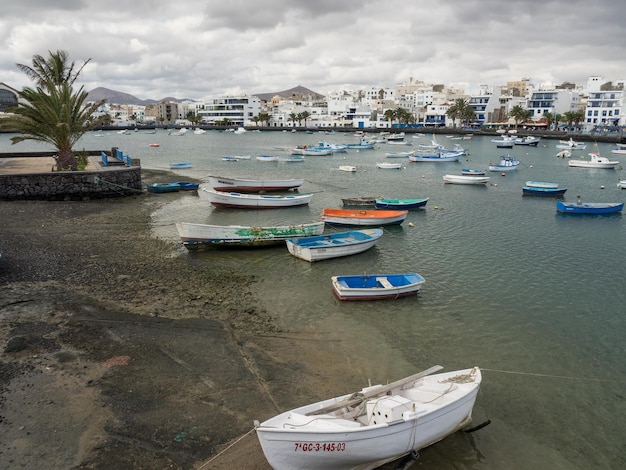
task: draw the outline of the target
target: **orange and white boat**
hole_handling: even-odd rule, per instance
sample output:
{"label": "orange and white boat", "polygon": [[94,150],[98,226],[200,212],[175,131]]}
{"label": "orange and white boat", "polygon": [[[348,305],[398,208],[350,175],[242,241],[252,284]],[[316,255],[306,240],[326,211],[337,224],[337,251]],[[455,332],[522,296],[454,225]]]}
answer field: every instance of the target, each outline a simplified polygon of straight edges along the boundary
{"label": "orange and white boat", "polygon": [[322,220],[327,224],[344,225],[379,226],[383,225],[400,224],[405,220],[408,214],[408,210],[360,210],[323,208],[321,216]]}

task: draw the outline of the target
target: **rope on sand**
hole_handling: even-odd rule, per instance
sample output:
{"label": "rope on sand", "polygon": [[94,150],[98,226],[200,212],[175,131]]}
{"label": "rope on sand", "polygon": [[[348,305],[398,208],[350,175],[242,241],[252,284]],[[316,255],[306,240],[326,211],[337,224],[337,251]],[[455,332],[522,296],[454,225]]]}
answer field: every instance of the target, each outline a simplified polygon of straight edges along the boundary
{"label": "rope on sand", "polygon": [[481,366],[481,371],[485,371],[501,373],[517,375],[532,376],[538,377],[553,378],[590,381],[603,382],[622,383],[626,383],[626,380],[594,378],[558,375],[545,374],[525,372],[503,370],[483,368]]}
{"label": "rope on sand", "polygon": [[196,470],[201,470],[211,463],[213,461],[219,457],[235,445],[254,431],[256,431],[255,430],[254,426],[252,429],[243,435],[238,439],[220,452],[204,463]]}

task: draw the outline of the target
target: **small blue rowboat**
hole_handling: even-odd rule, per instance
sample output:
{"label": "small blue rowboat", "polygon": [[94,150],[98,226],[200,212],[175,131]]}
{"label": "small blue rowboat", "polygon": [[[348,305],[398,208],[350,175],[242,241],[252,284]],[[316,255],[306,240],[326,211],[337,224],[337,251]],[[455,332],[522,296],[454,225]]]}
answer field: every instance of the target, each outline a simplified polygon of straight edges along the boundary
{"label": "small blue rowboat", "polygon": [[465,168],[461,169],[461,175],[476,176],[482,176],[486,175],[486,170],[476,169],[471,169]]}
{"label": "small blue rowboat", "polygon": [[170,169],[185,169],[193,167],[191,162],[182,162],[180,163],[170,163],[169,166]]}
{"label": "small blue rowboat", "polygon": [[375,200],[375,207],[378,209],[389,209],[406,210],[420,208],[426,206],[429,198],[405,199],[390,199],[380,198]]}
{"label": "small blue rowboat", "polygon": [[146,188],[148,192],[155,193],[161,193],[176,192],[181,190],[180,184],[176,183],[155,183],[149,184]]}
{"label": "small blue rowboat", "polygon": [[556,204],[556,209],[558,213],[577,214],[608,214],[620,212],[624,208],[624,203],[583,203],[579,201],[573,203],[569,203],[558,201]]}
{"label": "small blue rowboat", "polygon": [[549,182],[527,181],[525,186],[522,187],[523,195],[540,196],[546,196],[559,197],[563,196],[567,189],[565,188],[559,188],[559,183]]}
{"label": "small blue rowboat", "polygon": [[180,185],[180,190],[185,190],[189,191],[196,190],[199,188],[199,183],[190,182],[186,181],[178,181],[173,183]]}
{"label": "small blue rowboat", "polygon": [[333,290],[336,296],[341,300],[373,300],[392,299],[417,294],[425,280],[422,276],[416,273],[405,273],[401,274],[381,274],[359,275],[335,276],[331,277]]}

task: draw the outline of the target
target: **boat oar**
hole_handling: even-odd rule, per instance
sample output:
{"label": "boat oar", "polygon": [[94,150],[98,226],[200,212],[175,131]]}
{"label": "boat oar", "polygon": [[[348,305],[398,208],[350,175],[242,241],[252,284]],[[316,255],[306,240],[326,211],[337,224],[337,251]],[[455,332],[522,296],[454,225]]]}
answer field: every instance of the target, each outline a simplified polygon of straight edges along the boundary
{"label": "boat oar", "polygon": [[348,398],[319,409],[309,412],[304,415],[308,416],[329,413],[345,407],[354,406],[361,403],[367,399],[385,394],[389,391],[407,384],[412,383],[423,377],[434,373],[444,368],[438,364],[426,370],[383,386],[364,392],[356,392]]}

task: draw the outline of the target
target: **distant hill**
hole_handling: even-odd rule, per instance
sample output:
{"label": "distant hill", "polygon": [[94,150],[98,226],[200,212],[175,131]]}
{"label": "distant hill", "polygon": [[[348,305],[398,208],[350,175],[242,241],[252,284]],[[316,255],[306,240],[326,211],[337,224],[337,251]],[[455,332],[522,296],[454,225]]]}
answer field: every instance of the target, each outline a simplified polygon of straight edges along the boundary
{"label": "distant hill", "polygon": [[151,99],[142,100],[130,94],[108,89],[103,87],[98,87],[88,92],[88,96],[87,101],[98,101],[104,99],[111,104],[142,105],[154,104],[160,101],[167,101],[176,102],[189,101],[186,99],[181,99],[170,97],[166,97],[159,100]]}
{"label": "distant hill", "polygon": [[[88,96],[87,101],[98,101],[104,99],[111,104],[134,105],[144,105],[155,104],[161,101],[181,102],[184,101],[194,101],[196,100],[183,99],[168,97],[162,98],[158,100],[152,99],[148,99],[142,100],[130,94],[109,89],[102,87],[98,87],[88,92]],[[301,86],[297,86],[288,90],[277,92],[253,94],[263,101],[268,101],[276,96],[280,96],[284,98],[289,98],[302,99],[311,95],[315,99],[323,99],[324,96],[309,89]]]}
{"label": "distant hill", "polygon": [[323,99],[324,95],[315,92],[305,87],[299,85],[295,87],[288,90],[278,92],[270,93],[258,93],[253,95],[258,97],[263,101],[267,101],[271,100],[274,96],[280,96],[284,98],[293,98],[298,99],[306,97],[311,96],[315,99]]}

